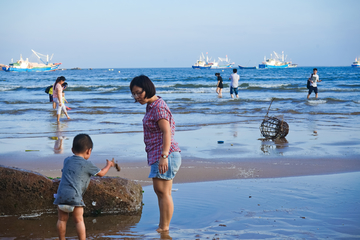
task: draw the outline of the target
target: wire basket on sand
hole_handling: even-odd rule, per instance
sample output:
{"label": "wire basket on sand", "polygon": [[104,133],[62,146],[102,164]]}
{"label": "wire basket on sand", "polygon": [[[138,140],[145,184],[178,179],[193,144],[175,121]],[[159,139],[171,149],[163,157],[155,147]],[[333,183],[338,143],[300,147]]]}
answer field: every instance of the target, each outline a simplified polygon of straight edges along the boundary
{"label": "wire basket on sand", "polygon": [[289,125],[283,120],[283,116],[281,120],[277,117],[269,117],[268,115],[271,105],[275,98],[273,98],[271,102],[266,115],[265,116],[263,121],[260,126],[260,130],[263,137],[272,139],[283,138],[288,135],[289,129]]}

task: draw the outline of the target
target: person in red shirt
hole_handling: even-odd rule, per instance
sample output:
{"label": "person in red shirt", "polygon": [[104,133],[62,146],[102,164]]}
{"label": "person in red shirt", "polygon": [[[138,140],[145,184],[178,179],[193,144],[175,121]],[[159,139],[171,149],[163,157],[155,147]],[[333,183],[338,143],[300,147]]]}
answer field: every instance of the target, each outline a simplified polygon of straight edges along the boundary
{"label": "person in red shirt", "polygon": [[174,139],[175,127],[175,122],[171,112],[164,100],[160,97],[156,95],[156,90],[154,84],[147,76],[141,75],[134,78],[130,84],[130,90],[135,101],[143,105],[146,104],[146,112],[143,120],[144,140],[146,147],[148,165],[152,167],[148,178],[153,178],[153,188],[158,198],[160,214],[160,221],[157,231],[162,232],[169,231],[170,222],[173,214],[174,208],[173,202],[171,194],[173,179],[180,168],[181,162],[180,148]]}

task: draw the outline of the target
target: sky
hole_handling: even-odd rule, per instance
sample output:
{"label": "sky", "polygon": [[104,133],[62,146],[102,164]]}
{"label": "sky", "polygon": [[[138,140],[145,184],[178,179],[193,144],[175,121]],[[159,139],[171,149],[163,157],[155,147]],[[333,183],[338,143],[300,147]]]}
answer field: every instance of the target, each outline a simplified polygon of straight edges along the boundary
{"label": "sky", "polygon": [[32,56],[31,49],[44,54],[55,54],[51,62],[62,62],[62,68],[150,68],[173,67],[191,67],[202,53],[214,58],[228,56],[235,64],[254,66],[260,63],[274,51],[278,53],[284,52],[288,59],[300,66],[350,66],[356,57],[360,57],[360,27],[359,20],[360,0],[292,0],[271,0],[243,1],[239,0],[215,1],[211,0],[203,1],[184,1],[155,0],[151,1],[121,0],[84,1],[80,0],[48,1],[27,1],[23,0],[11,1],[0,0],[0,19],[1,23],[0,40],[0,64],[6,64],[18,60],[21,53],[24,58]]}

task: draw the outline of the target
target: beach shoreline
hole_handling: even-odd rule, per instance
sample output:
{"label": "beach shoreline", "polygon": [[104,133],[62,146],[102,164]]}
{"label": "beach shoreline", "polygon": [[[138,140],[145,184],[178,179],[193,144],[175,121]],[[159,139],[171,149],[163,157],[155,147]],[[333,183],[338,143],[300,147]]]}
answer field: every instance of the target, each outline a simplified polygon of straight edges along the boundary
{"label": "beach shoreline", "polygon": [[[322,175],[360,171],[360,162],[354,155],[353,157],[331,158],[327,157],[317,158],[292,158],[278,157],[237,159],[232,161],[228,159],[182,159],[182,165],[174,180],[174,183],[186,183],[240,179],[249,179],[278,178],[317,175]],[[18,168],[37,172],[47,177],[56,178],[61,177],[62,164],[63,160],[61,156],[37,158],[37,161],[25,161],[13,158],[9,156],[6,161],[0,160],[0,165]],[[122,170],[118,173],[115,168],[110,170],[107,176],[114,177],[121,177],[136,181],[143,186],[151,185],[152,181],[148,176],[150,169],[146,162],[138,160],[131,162],[122,161],[118,163]],[[95,164],[99,167],[103,167],[100,162]],[[94,154],[93,158],[100,158]]]}

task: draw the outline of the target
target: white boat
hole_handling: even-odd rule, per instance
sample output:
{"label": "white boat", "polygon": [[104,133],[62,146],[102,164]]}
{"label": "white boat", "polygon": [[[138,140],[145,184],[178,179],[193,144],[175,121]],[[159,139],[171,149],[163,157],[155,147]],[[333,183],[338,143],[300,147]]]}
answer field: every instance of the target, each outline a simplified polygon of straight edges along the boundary
{"label": "white boat", "polygon": [[354,67],[360,67],[360,58],[355,58],[355,60],[351,66]]}
{"label": "white boat", "polygon": [[233,68],[234,62],[232,62],[231,64],[230,59],[228,59],[227,54],[225,58],[222,58],[218,57],[219,61],[217,63],[215,60],[211,66],[211,69],[222,69]]}
{"label": "white boat", "polygon": [[192,68],[197,69],[221,69],[232,68],[234,64],[235,63],[230,63],[230,59],[228,59],[227,54],[225,58],[222,58],[218,57],[219,61],[213,60],[212,62],[212,57],[209,58],[207,54],[206,56],[206,58],[202,52],[199,58],[193,66],[192,64]]}
{"label": "white boat", "polygon": [[[40,62],[39,63],[35,62],[30,62],[28,58],[24,60],[20,54],[20,58],[17,62],[13,63],[10,63],[9,66],[2,67],[3,70],[7,72],[39,72],[54,71],[58,69],[61,64],[62,63],[49,63],[54,55],[52,55],[49,60],[49,55],[39,54],[41,53],[36,52],[33,50],[31,50],[36,57],[37,57]],[[42,57],[47,59],[44,61]]]}
{"label": "white boat", "polygon": [[259,63],[259,68],[280,68],[297,67],[297,64],[292,64],[292,62],[290,61],[286,61],[286,58],[283,51],[282,52],[281,56],[274,51],[273,50],[274,56],[274,58],[271,53],[271,56],[268,60],[265,55],[264,60],[260,65]]}

